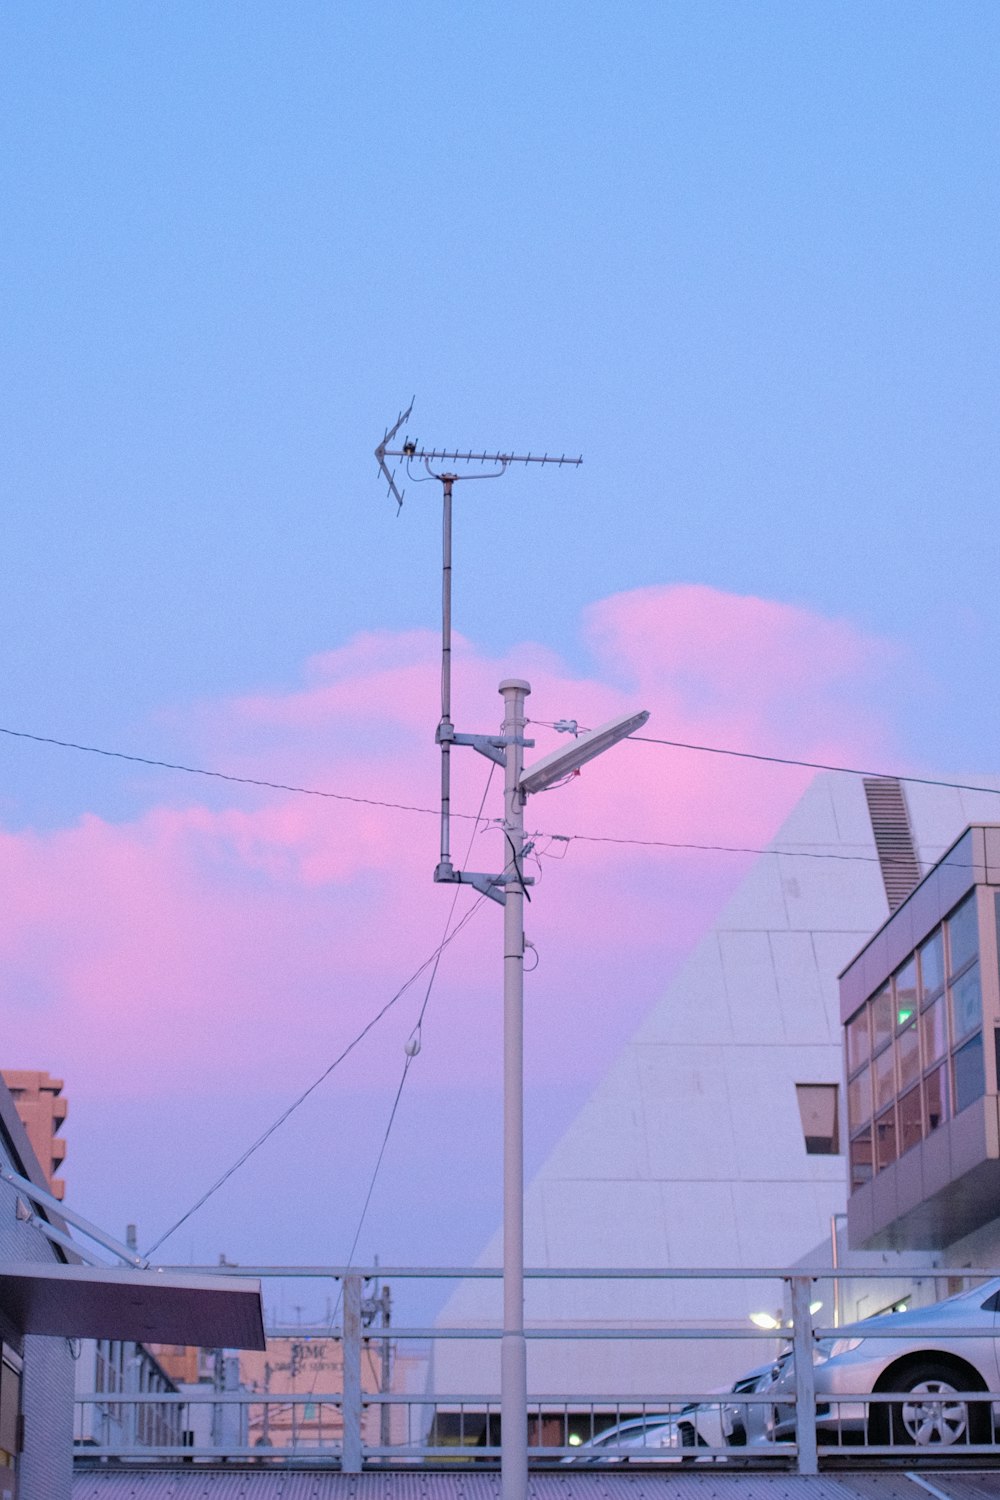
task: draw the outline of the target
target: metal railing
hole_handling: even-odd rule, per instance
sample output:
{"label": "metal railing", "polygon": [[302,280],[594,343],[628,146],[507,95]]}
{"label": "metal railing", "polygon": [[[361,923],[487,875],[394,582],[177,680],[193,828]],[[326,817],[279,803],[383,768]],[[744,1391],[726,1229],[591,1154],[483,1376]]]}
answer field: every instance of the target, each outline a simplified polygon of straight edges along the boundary
{"label": "metal railing", "polygon": [[[980,1389],[963,1389],[961,1378],[944,1389],[817,1392],[817,1371],[825,1361],[823,1341],[840,1338],[843,1329],[816,1323],[817,1284],[920,1282],[948,1290],[992,1277],[990,1269],[898,1268],[581,1269],[528,1271],[531,1281],[700,1282],[711,1284],[753,1281],[777,1285],[786,1320],[773,1330],[738,1321],[678,1325],[665,1319],[637,1324],[533,1322],[525,1330],[529,1341],[616,1341],[625,1345],[730,1340],[774,1350],[772,1371],[755,1390],[738,1382],[727,1391],[629,1394],[595,1390],[530,1395],[526,1417],[532,1466],[705,1463],[780,1466],[815,1475],[823,1463],[883,1461],[934,1451],[948,1458],[1000,1459],[1000,1394],[994,1353]],[[203,1273],[296,1279],[310,1277],[339,1283],[343,1300],[341,1326],[313,1329],[314,1336],[336,1341],[342,1355],[342,1389],[329,1391],[219,1390],[209,1383],[182,1392],[78,1392],[76,1453],[79,1462],[180,1463],[206,1462],[290,1467],[321,1464],[354,1473],[371,1468],[499,1464],[500,1398],[496,1391],[484,1394],[363,1390],[364,1348],[390,1341],[500,1340],[501,1328],[492,1325],[364,1328],[364,1285],[370,1281],[500,1279],[494,1268],[204,1267]],[[879,1327],[878,1340],[897,1338],[933,1349],[944,1340],[932,1314],[926,1326]],[[982,1326],[947,1327],[945,1341],[979,1340],[994,1348],[992,1319]],[[975,1360],[969,1357],[967,1374],[978,1374]]]}

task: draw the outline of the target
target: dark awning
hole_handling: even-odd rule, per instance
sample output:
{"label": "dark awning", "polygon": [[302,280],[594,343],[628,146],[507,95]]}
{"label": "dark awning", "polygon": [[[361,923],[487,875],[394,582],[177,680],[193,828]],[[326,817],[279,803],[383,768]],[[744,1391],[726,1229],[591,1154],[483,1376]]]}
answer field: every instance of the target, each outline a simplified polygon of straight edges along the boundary
{"label": "dark awning", "polygon": [[260,1283],[258,1279],[186,1275],[182,1273],[8,1261],[0,1266],[0,1307],[22,1333],[55,1336],[104,1338],[225,1348],[265,1349]]}

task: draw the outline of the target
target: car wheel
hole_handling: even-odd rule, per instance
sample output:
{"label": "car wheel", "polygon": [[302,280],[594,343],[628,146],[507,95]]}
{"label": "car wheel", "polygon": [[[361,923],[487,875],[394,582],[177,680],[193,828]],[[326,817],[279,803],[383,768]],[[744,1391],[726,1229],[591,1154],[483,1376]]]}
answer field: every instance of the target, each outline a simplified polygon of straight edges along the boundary
{"label": "car wheel", "polygon": [[[971,1403],[955,1398],[955,1391],[970,1388],[972,1383],[947,1365],[928,1362],[901,1372],[887,1388],[906,1394],[907,1400],[881,1407],[879,1411],[887,1414],[891,1443],[902,1446],[939,1447],[986,1443],[991,1441],[989,1403]],[[880,1430],[885,1431],[886,1415],[879,1416],[873,1407],[870,1428],[873,1441],[885,1441],[874,1434]]]}

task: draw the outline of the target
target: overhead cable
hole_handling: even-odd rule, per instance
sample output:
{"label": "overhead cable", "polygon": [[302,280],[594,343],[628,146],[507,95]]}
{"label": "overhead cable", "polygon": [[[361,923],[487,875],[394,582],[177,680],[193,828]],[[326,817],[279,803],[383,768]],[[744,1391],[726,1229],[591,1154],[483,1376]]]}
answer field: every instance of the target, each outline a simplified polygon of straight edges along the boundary
{"label": "overhead cable", "polygon": [[632,741],[653,744],[696,752],[814,770],[849,774],[866,778],[890,780],[957,790],[1000,795],[1000,787],[988,787],[936,778],[907,775],[895,772],[864,770],[853,767],[707,745],[703,745],[634,734],[626,737]]}
{"label": "overhead cable", "polygon": [[453,942],[486,900],[486,896],[480,896],[448,935],[318,1077],[289,1104],[282,1112],[241,1154],[178,1220],[155,1241],[146,1252],[147,1259],[224,1185],[289,1118],[349,1055],[429,967],[433,965],[443,949]]}
{"label": "overhead cable", "polygon": [[[388,1120],[382,1144],[377,1157],[352,1244],[346,1263],[350,1265],[357,1247],[396,1115],[409,1068],[420,1049],[423,1023],[444,950],[450,940],[451,926],[463,886],[457,882],[445,924],[441,941],[435,953],[428,977],[426,989],[406,1050],[403,1068]],[[477,822],[483,811],[496,767],[496,763],[491,762],[480,804]],[[477,831],[475,827],[471,834],[465,860],[467,866]],[[473,906],[478,907],[485,898],[481,896]]]}
{"label": "overhead cable", "polygon": [[[80,743],[0,726],[0,735],[125,761],[259,788],[439,817],[440,809],[298,785],[269,779],[249,777]],[[892,772],[874,772],[851,767],[651,737],[631,735],[626,740],[656,744],[671,748],[815,770],[898,781],[1000,796],[1000,788],[925,777],[908,776]],[[570,841],[613,844],[687,851],[741,854],[781,854],[781,849],[577,833],[565,835],[539,831],[534,835]],[[801,857],[877,863],[877,857],[813,851],[793,851]],[[480,815],[452,811],[453,817],[479,824],[491,821]]]}
{"label": "overhead cable", "polygon": [[[232,783],[320,798],[435,816],[440,816],[437,810],[415,805],[321,789],[260,778],[249,777],[75,742],[0,726],[0,735],[156,768],[164,769]],[[471,818],[469,814],[455,813],[456,817]]]}

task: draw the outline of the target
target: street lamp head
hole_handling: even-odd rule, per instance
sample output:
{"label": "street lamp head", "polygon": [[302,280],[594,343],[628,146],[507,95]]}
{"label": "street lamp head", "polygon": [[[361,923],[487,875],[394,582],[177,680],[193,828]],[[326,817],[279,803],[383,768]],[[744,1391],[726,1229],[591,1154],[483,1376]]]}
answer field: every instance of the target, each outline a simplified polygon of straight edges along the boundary
{"label": "street lamp head", "polygon": [[645,725],[649,717],[647,710],[618,717],[577,737],[568,746],[559,749],[544,757],[525,771],[519,782],[519,790],[526,795],[545,790]]}

